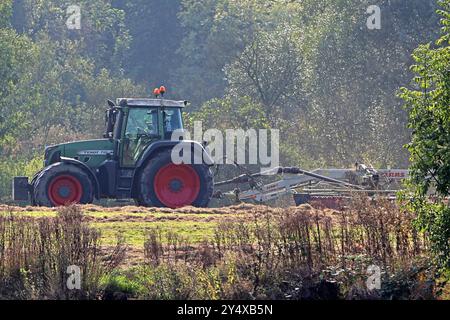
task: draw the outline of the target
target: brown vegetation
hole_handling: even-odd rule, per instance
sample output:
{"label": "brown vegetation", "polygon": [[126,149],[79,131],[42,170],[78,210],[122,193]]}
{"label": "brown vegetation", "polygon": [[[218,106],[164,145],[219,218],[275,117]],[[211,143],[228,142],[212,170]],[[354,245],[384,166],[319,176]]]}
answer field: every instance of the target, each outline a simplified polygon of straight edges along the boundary
{"label": "brown vegetation", "polygon": [[[77,207],[60,208],[57,218],[38,218],[20,217],[13,214],[6,216],[0,216],[0,298],[40,299],[97,298],[99,293],[98,285],[101,277],[110,272],[122,261],[124,253],[123,247],[119,244],[109,252],[104,252],[100,244],[100,235],[96,230],[89,228],[83,220],[83,215]],[[67,268],[74,265],[81,268],[82,290],[70,290],[67,286],[68,273]]]}
{"label": "brown vegetation", "polygon": [[[430,275],[424,266],[422,258],[426,256],[427,240],[417,234],[412,225],[414,216],[402,211],[393,203],[386,201],[371,202],[363,198],[355,200],[347,210],[340,212],[330,210],[320,211],[308,206],[287,209],[249,208],[247,214],[250,219],[222,222],[217,228],[213,239],[194,248],[187,240],[171,232],[163,233],[158,228],[149,232],[145,246],[145,255],[151,277],[156,277],[165,283],[164,288],[151,282],[146,291],[149,298],[187,298],[200,299],[204,298],[239,299],[327,299],[350,298],[405,298],[415,294],[428,298],[432,297],[432,286],[426,285]],[[377,265],[384,271],[383,279],[386,290],[370,292],[366,286],[368,265]],[[390,284],[393,278],[398,280],[398,292],[393,293]]]}
{"label": "brown vegetation", "polygon": [[[88,227],[81,211],[100,210],[93,206],[60,209],[57,218],[34,218],[18,217],[13,214],[0,218],[0,298],[85,298],[122,299],[130,298],[153,299],[286,299],[435,298],[432,266],[427,261],[427,239],[413,228],[414,216],[399,209],[395,203],[379,200],[375,202],[360,197],[345,210],[341,211],[315,209],[308,205],[286,209],[247,205],[218,209],[195,209],[202,213],[235,213],[236,217],[219,221],[212,237],[199,244],[192,244],[190,240],[174,232],[155,228],[149,231],[143,248],[105,247],[100,244],[98,231]],[[71,291],[66,288],[66,267],[73,264],[81,266],[83,276],[83,291]],[[367,268],[371,264],[382,268],[382,290],[369,291],[366,286]],[[161,209],[124,207],[124,217],[136,212],[154,212]],[[171,213],[192,213],[189,207]],[[104,211],[120,209],[101,208]]]}

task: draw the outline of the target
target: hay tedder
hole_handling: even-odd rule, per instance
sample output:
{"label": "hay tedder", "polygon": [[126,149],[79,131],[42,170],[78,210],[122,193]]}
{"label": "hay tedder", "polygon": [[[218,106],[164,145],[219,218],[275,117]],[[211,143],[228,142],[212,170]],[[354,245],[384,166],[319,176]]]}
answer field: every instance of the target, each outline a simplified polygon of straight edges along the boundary
{"label": "hay tedder", "polygon": [[[162,87],[154,90],[156,99],[139,99],[129,98],[117,99],[116,103],[108,101],[109,107],[106,112],[106,129],[103,139],[73,142],[50,146],[45,149],[44,166],[29,182],[29,177],[14,177],[13,182],[13,201],[31,201],[32,205],[45,206],[60,206],[72,203],[90,204],[96,199],[108,198],[115,199],[134,199],[137,205],[176,208],[186,206],[206,207],[213,197],[219,198],[226,197],[240,201],[252,201],[258,203],[264,203],[292,193],[297,204],[320,200],[322,203],[339,201],[357,193],[378,194],[393,198],[400,185],[400,181],[408,176],[408,170],[377,170],[358,163],[353,170],[333,169],[321,169],[313,171],[306,171],[299,168],[277,168],[257,174],[245,174],[229,180],[215,183],[211,168],[214,164],[204,145],[194,141],[180,140],[172,141],[172,132],[183,129],[182,111],[187,102],[163,99],[166,89]],[[200,160],[192,158],[190,163],[173,164],[171,155],[172,149],[181,144],[193,152],[193,158],[200,153]],[[233,190],[228,192],[214,192],[214,187],[219,188],[231,185],[240,185]],[[282,175],[282,180],[263,184],[264,177]],[[243,188],[244,183],[249,185]]]}
{"label": "hay tedder", "polygon": [[[228,192],[216,192],[214,197],[234,199],[238,201],[252,201],[258,203],[266,203],[280,198],[286,195],[293,195],[296,205],[312,203],[331,208],[337,208],[344,204],[346,199],[350,199],[356,194],[363,194],[371,197],[380,196],[390,199],[395,199],[397,192],[402,189],[402,181],[407,178],[409,174],[408,170],[398,169],[387,169],[377,170],[366,165],[357,163],[354,169],[320,169],[308,171],[295,167],[278,167],[262,172],[254,174],[244,174],[229,180],[216,183],[217,187],[232,185],[236,185],[235,190]],[[280,180],[264,184],[263,181],[267,178],[272,178],[277,175],[282,176]],[[241,190],[241,185],[249,185]]]}

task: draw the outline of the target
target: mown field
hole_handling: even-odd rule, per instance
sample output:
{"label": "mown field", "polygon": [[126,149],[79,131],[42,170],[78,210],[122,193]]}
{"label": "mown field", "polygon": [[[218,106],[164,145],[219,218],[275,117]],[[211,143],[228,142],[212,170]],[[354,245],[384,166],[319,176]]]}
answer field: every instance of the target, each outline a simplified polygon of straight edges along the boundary
{"label": "mown field", "polygon": [[[223,223],[250,220],[252,216],[251,212],[271,211],[269,208],[249,205],[241,205],[224,208],[210,209],[186,208],[174,210],[163,208],[148,208],[129,206],[109,208],[91,205],[79,206],[89,226],[100,231],[102,246],[114,246],[117,242],[118,237],[122,237],[128,253],[127,264],[136,264],[142,260],[144,244],[149,231],[157,229],[163,233],[172,232],[191,245],[197,245],[213,239],[214,232],[219,224]],[[37,219],[45,217],[57,217],[58,209],[54,208],[32,207],[20,207],[0,205],[0,215],[7,216],[12,214],[17,217],[28,217]]]}
{"label": "mown field", "polygon": [[[90,205],[55,209],[28,207],[0,206],[0,298],[117,299],[127,298],[148,299],[407,299],[437,298],[448,295],[448,285],[437,280],[429,255],[427,238],[413,228],[414,214],[403,211],[396,204],[385,201],[376,204],[361,198],[343,210],[316,209],[308,205],[289,208],[274,208],[244,204],[232,207],[209,209],[185,208],[177,210],[128,206],[124,207],[108,208]],[[65,282],[67,264],[80,266],[87,278],[83,278],[84,290],[78,292],[68,291]],[[366,287],[367,269],[372,264],[382,269],[383,289],[372,291]]]}

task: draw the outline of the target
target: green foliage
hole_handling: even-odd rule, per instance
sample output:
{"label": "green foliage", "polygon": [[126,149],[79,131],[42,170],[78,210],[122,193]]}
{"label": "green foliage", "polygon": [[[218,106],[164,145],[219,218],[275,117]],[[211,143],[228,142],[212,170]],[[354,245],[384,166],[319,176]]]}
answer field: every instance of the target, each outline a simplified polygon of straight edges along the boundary
{"label": "green foliage", "polygon": [[135,279],[124,273],[118,272],[114,272],[107,275],[101,280],[100,286],[104,288],[103,299],[108,300],[116,300],[124,298],[140,296],[145,288]]}
{"label": "green foliage", "polygon": [[312,30],[308,40],[312,45],[307,49],[310,53],[311,81],[307,93],[310,100],[308,104],[308,121],[313,128],[305,132],[305,140],[314,142],[308,152],[328,162],[341,166],[348,163],[351,159],[373,164],[378,167],[394,166],[399,167],[408,167],[407,154],[401,151],[401,146],[407,143],[409,137],[405,126],[406,114],[399,101],[394,98],[398,83],[406,82],[410,75],[405,71],[410,63],[409,53],[424,39],[434,38],[431,26],[436,23],[435,2],[415,1],[379,1],[382,17],[381,30],[367,30],[365,11],[372,1],[356,1],[326,2],[326,10],[317,19],[318,26]]}
{"label": "green foliage", "polygon": [[[450,0],[444,0],[440,2],[443,9],[438,12],[442,15],[443,35],[434,47],[429,44],[419,46],[413,53],[415,64],[411,69],[415,74],[412,89],[402,88],[399,95],[404,101],[409,114],[408,126],[413,130],[412,140],[406,147],[410,153],[411,169],[410,189],[413,194],[413,199],[410,204],[411,209],[418,213],[418,226],[429,235],[440,265],[449,268],[450,264],[450,211],[446,197],[450,194],[450,69],[449,23],[450,5]],[[430,204],[427,197],[431,193],[436,199]]]}
{"label": "green foliage", "polygon": [[178,49],[183,37],[183,31],[179,22],[177,15],[180,10],[180,0],[136,0],[132,1],[126,0],[116,0],[112,2],[116,8],[123,10],[126,21],[126,26],[132,36],[127,58],[124,62],[124,74],[146,85],[148,93],[155,87],[158,87],[163,84],[170,89],[170,95],[175,95],[180,99],[187,98],[178,95],[178,90],[174,88],[174,84],[180,75],[173,72],[179,65]]}
{"label": "green foliage", "polygon": [[282,118],[287,113],[286,110],[290,106],[289,101],[302,101],[301,95],[300,97],[302,72],[300,68],[302,64],[301,53],[295,44],[300,38],[300,30],[291,27],[287,25],[282,25],[272,32],[260,32],[255,35],[253,41],[247,46],[239,57],[230,65],[226,69],[226,73],[229,84],[229,90],[232,95],[237,96],[249,95],[255,98],[264,108],[265,115],[267,119],[271,119],[271,124],[275,125],[278,119]]}
{"label": "green foliage", "polygon": [[9,20],[12,13],[12,1],[10,0],[2,0],[0,3],[0,28],[4,28],[10,26]]}
{"label": "green foliage", "polygon": [[[188,123],[203,119],[205,128],[273,128],[281,131],[281,162],[286,165],[346,167],[359,160],[378,166],[408,167],[407,152],[400,147],[408,142],[407,114],[393,94],[399,83],[405,83],[411,74],[405,71],[410,62],[409,54],[419,43],[437,38],[434,27],[438,19],[435,1],[411,0],[381,0],[377,3],[382,9],[382,29],[369,31],[366,26],[366,9],[373,1],[291,0],[240,1],[230,0],[137,0],[81,0],[76,3],[81,7],[81,30],[70,30],[66,27],[67,7],[75,3],[69,0],[2,0],[0,4],[0,161],[8,162],[12,159],[33,159],[47,145],[69,140],[99,137],[102,131],[105,100],[123,96],[147,96],[152,87],[164,84],[169,88],[168,97],[192,101]],[[448,41],[448,10],[442,1],[443,35],[440,44]],[[1,180],[0,198],[8,194],[10,182]]]}
{"label": "green foliage", "polygon": [[[0,159],[3,169],[0,173],[0,198],[5,198],[10,196],[11,176],[16,175],[25,175],[32,176],[40,168],[41,164],[34,166],[35,154],[43,155],[44,146],[73,139],[81,139],[91,137],[99,137],[103,129],[104,112],[106,100],[122,96],[143,96],[145,90],[131,80],[123,77],[122,69],[129,43],[129,36],[124,24],[124,12],[111,6],[111,1],[84,1],[77,3],[82,9],[81,31],[66,28],[67,8],[72,2],[57,0],[47,1],[23,0],[12,3],[3,1],[0,10],[1,23],[0,30]],[[30,171],[27,162],[33,167],[34,172]]]}
{"label": "green foliage", "polygon": [[215,128],[220,130],[233,129],[268,128],[269,124],[268,120],[264,112],[264,108],[260,103],[253,101],[251,97],[245,96],[238,97],[230,96],[226,96],[221,99],[213,99],[205,103],[198,112],[194,112],[187,117],[187,122],[188,126],[192,127],[194,121],[202,121],[205,128]]}
{"label": "green foliage", "polygon": [[33,107],[33,103],[30,98],[25,92],[29,90],[31,76],[28,70],[36,61],[36,49],[32,42],[25,36],[19,36],[11,28],[0,29],[0,154],[7,152],[14,143],[17,135],[24,130],[28,129],[30,124],[27,115]]}
{"label": "green foliage", "polygon": [[408,140],[408,133],[405,126],[407,117],[399,101],[394,98],[396,88],[410,76],[405,70],[410,61],[409,54],[424,38],[434,39],[432,27],[437,21],[436,3],[419,0],[409,1],[379,1],[378,5],[382,8],[382,30],[368,30],[366,24],[366,9],[373,2],[356,0],[348,1],[309,1],[295,2],[283,0],[265,1],[240,1],[222,0],[197,2],[185,0],[179,17],[187,32],[180,49],[182,64],[179,73],[180,88],[196,104],[222,96],[248,96],[254,101],[262,104],[265,115],[271,126],[281,130],[286,143],[282,148],[281,160],[289,164],[310,163],[314,168],[320,165],[333,166],[347,166],[356,161],[364,161],[380,167],[391,166],[404,167],[408,166],[407,155],[401,148]]}
{"label": "green foliage", "polygon": [[1,159],[0,164],[0,201],[5,202],[9,202],[11,198],[11,186],[12,180],[14,176],[32,176],[38,171],[42,168],[43,156],[37,156],[31,159],[27,158],[17,159],[18,158]]}
{"label": "green foliage", "polygon": [[[69,41],[73,42],[71,49],[74,55],[80,55],[95,61],[96,71],[106,67],[116,74],[120,74],[123,63],[127,57],[126,53],[130,42],[128,31],[125,25],[125,16],[122,10],[112,7],[111,0],[103,0],[97,1],[81,0],[76,2],[81,11],[81,30],[69,30],[66,25],[69,16],[66,11],[69,6],[75,4],[71,1],[65,0],[20,0],[14,2],[14,12],[12,22],[15,29],[30,36],[33,40],[39,40],[43,34],[56,44]],[[64,56],[62,51],[60,57]]]}

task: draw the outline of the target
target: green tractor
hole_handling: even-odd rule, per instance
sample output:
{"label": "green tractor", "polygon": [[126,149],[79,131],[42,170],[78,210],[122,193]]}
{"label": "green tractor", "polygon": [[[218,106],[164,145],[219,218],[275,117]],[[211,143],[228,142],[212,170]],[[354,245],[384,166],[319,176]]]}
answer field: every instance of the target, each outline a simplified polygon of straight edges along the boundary
{"label": "green tractor", "polygon": [[[214,183],[211,168],[213,161],[203,145],[197,142],[180,139],[172,140],[172,133],[177,130],[183,130],[182,111],[188,102],[167,100],[159,97],[155,99],[139,99],[121,98],[115,103],[108,101],[109,107],[106,113],[106,131],[102,140],[79,141],[50,146],[45,149],[44,168],[35,175],[29,183],[28,177],[15,177],[13,181],[13,199],[17,201],[31,201],[33,205],[51,207],[68,205],[73,203],[88,204],[97,199],[109,198],[114,199],[134,199],[138,205],[147,206],[176,208],[186,206],[207,207],[212,196]],[[182,143],[182,152],[191,151],[191,161],[179,163],[172,161],[172,151]]]}

